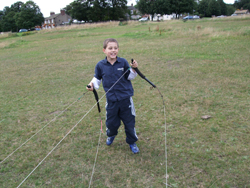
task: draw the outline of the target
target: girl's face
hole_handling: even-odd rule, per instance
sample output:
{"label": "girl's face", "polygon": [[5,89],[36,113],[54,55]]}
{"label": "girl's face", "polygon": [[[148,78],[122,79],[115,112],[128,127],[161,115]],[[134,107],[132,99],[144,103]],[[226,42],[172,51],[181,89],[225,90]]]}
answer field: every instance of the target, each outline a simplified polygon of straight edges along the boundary
{"label": "girl's face", "polygon": [[106,54],[107,58],[107,59],[109,62],[113,60],[113,61],[116,60],[117,55],[119,50],[117,43],[113,42],[109,42],[107,45],[106,49],[103,49],[103,52]]}

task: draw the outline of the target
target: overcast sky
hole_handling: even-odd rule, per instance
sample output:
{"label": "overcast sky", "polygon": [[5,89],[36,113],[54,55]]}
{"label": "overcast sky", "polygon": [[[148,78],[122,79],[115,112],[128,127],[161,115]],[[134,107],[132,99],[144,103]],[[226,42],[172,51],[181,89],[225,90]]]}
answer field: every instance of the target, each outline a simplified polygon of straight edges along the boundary
{"label": "overcast sky", "polygon": [[[33,0],[39,7],[41,11],[42,12],[44,17],[48,17],[50,16],[50,12],[60,13],[60,9],[64,8],[65,7],[75,0],[53,0],[49,1],[41,0]],[[6,6],[10,7],[13,4],[19,1],[20,1],[26,4],[27,0],[0,0],[0,10],[3,10]],[[233,4],[235,0],[224,0],[225,3],[229,4]],[[128,1],[128,5],[131,5],[131,3],[136,4],[136,0],[126,0]]]}

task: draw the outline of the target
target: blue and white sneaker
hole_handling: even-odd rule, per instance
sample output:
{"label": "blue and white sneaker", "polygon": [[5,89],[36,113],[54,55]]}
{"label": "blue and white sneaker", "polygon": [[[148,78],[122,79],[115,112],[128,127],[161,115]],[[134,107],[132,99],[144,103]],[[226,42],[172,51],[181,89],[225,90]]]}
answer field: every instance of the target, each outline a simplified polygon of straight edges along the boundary
{"label": "blue and white sneaker", "polygon": [[135,154],[139,153],[139,149],[136,144],[137,143],[132,143],[134,144],[130,144],[130,148],[133,153]]}
{"label": "blue and white sneaker", "polygon": [[111,136],[113,137],[108,137],[106,141],[106,143],[108,146],[112,144],[115,138],[115,136]]}

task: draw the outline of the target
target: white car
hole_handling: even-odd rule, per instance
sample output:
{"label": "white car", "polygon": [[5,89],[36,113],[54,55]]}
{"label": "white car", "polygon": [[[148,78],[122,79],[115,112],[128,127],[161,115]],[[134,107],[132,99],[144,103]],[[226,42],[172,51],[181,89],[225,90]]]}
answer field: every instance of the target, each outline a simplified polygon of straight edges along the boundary
{"label": "white car", "polygon": [[75,19],[73,21],[74,24],[78,24],[82,22]]}
{"label": "white car", "polygon": [[221,16],[217,16],[217,18],[223,18],[228,16],[222,15]]}
{"label": "white car", "polygon": [[140,19],[139,20],[139,21],[144,22],[144,21],[148,21],[148,17],[144,17]]}
{"label": "white car", "polygon": [[200,17],[196,15],[195,16],[194,14],[193,19],[200,19]]}

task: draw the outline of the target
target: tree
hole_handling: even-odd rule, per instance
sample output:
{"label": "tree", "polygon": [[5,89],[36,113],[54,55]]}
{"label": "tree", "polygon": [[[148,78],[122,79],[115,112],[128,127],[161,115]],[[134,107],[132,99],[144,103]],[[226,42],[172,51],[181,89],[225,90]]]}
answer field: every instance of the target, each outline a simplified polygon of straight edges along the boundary
{"label": "tree", "polygon": [[1,25],[4,13],[3,15],[3,11],[0,10],[0,32],[2,32],[2,26]]}
{"label": "tree", "polygon": [[249,3],[247,4],[246,5],[246,9],[250,10],[250,3]]}
{"label": "tree", "polygon": [[171,11],[170,0],[157,0],[155,6],[156,4],[156,13],[159,14],[163,14],[161,15],[165,14],[169,14],[173,13]]}
{"label": "tree", "polygon": [[210,0],[208,4],[208,15],[210,16],[214,15],[217,16],[221,15],[220,7],[220,3],[219,5],[218,1],[214,0]]}
{"label": "tree", "polygon": [[153,1],[147,0],[141,0],[137,2],[137,7],[139,11],[143,14],[150,14],[148,13],[152,12]]}
{"label": "tree", "polygon": [[107,1],[108,9],[108,14],[109,14],[111,19],[114,20],[119,20],[120,18],[124,19],[125,17],[125,15],[127,11],[127,0],[107,0],[106,3]]}
{"label": "tree", "polygon": [[220,6],[220,11],[222,15],[227,15],[227,7],[223,0],[217,0]]}
{"label": "tree", "polygon": [[40,13],[40,8],[32,1],[28,1],[24,4],[23,2],[19,1],[16,2],[9,7],[6,6],[0,15],[0,30],[3,31],[17,31],[21,28],[26,28],[28,29],[37,25],[41,25],[44,20],[44,18],[41,12]]}
{"label": "tree", "polygon": [[198,6],[198,11],[199,13],[205,15],[203,16],[207,17],[209,13],[208,12],[208,8],[209,0],[201,0]]}
{"label": "tree", "polygon": [[[15,21],[14,16],[17,14],[13,11],[9,11],[8,6],[7,10],[8,14],[2,16],[1,25],[2,32],[3,31],[5,32],[10,31],[17,31],[18,29],[16,24]],[[3,13],[4,13],[6,9],[4,9]]]}
{"label": "tree", "polygon": [[[143,14],[148,14],[155,15],[153,14],[158,13],[157,10],[157,8],[155,7],[160,6],[162,5],[158,2],[156,1],[158,0],[139,0],[141,1],[137,2],[137,6],[139,11]],[[153,15],[151,19],[153,20]]]}
{"label": "tree", "polygon": [[91,13],[91,17],[93,21],[103,21],[108,20],[110,19],[107,11],[108,4],[107,4],[106,0],[95,0],[93,4],[93,7]]}
{"label": "tree", "polygon": [[194,7],[194,1],[192,0],[170,0],[171,8],[172,12],[176,13],[176,15],[178,15],[182,13],[193,13]]}
{"label": "tree", "polygon": [[125,18],[125,14],[127,11],[127,0],[76,0],[71,3],[65,7],[66,13],[70,15],[73,19],[89,21],[91,20],[94,21],[115,20],[117,20],[120,18]]}
{"label": "tree", "polygon": [[21,11],[15,14],[17,15],[14,16],[16,23],[16,25],[20,28],[26,28],[28,29],[36,26],[37,25],[42,25],[43,21],[44,23],[44,18],[42,13],[41,12],[39,7],[32,1],[27,1],[26,3],[21,6]]}
{"label": "tree", "polygon": [[15,21],[14,17],[16,14],[17,13],[21,11],[21,7],[23,4],[23,2],[19,1],[11,5],[11,7],[5,7],[1,14],[0,23],[0,30],[3,31],[18,31],[18,28]]}
{"label": "tree", "polygon": [[193,8],[195,13],[198,14],[199,13],[198,10],[198,2],[196,1],[194,1]]}
{"label": "tree", "polygon": [[[143,14],[152,14],[150,15],[159,14],[170,14],[172,10],[171,9],[170,0],[141,0],[137,2],[137,7],[139,11]],[[153,17],[152,18],[153,20]]]}
{"label": "tree", "polygon": [[250,10],[250,2],[248,3],[247,3],[243,5],[243,9],[247,9]]}
{"label": "tree", "polygon": [[232,15],[235,11],[235,9],[233,5],[226,5],[227,7],[227,15]]}
{"label": "tree", "polygon": [[21,8],[24,3],[20,1],[17,2],[12,5],[11,4],[10,10],[11,8],[11,11],[17,12],[21,12]]}
{"label": "tree", "polygon": [[236,9],[242,9],[240,8],[249,9],[247,8],[248,6],[249,8],[250,0],[242,0],[240,1],[235,1],[234,5]]}
{"label": "tree", "polygon": [[67,14],[68,14],[74,19],[87,21],[91,20],[90,15],[91,11],[92,1],[90,0],[75,0],[64,8],[65,9]]}

